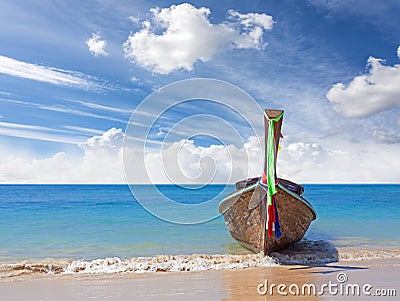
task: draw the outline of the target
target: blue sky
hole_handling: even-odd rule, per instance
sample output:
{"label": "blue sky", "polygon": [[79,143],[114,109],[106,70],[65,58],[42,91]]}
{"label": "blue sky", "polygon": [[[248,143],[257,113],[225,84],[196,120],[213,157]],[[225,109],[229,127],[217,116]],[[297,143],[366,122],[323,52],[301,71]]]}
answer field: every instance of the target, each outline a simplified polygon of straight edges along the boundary
{"label": "blue sky", "polygon": [[[400,150],[400,30],[397,20],[400,10],[398,1],[355,0],[351,1],[319,0],[297,1],[198,1],[182,2],[160,1],[14,1],[2,0],[0,7],[0,183],[72,183],[101,182],[120,183],[124,181],[122,165],[122,145],[123,133],[133,110],[149,95],[159,88],[176,81],[195,78],[211,78],[228,82],[242,89],[252,96],[262,108],[281,108],[285,110],[284,133],[278,173],[301,182],[400,182],[400,163],[397,156]],[[243,142],[229,141],[229,133],[221,129],[219,138],[226,141],[232,157],[237,160],[227,167],[217,139],[198,134],[196,124],[188,124],[181,134],[177,133],[165,147],[171,157],[179,144],[186,174],[196,175],[201,168],[200,158],[207,156],[214,160],[213,166],[225,174],[241,164],[244,151],[252,160],[251,168],[241,166],[229,180],[233,181],[249,174],[256,175],[260,165],[253,132],[236,116],[223,109],[198,101],[172,108],[154,126],[151,139],[160,143],[172,126],[188,116],[212,112],[238,129]],[[147,155],[151,158],[150,173],[157,173],[161,155],[150,149]],[[262,114],[260,122],[257,134],[262,135]],[[164,176],[156,177],[157,182],[167,182]],[[216,182],[225,181],[217,175]]]}

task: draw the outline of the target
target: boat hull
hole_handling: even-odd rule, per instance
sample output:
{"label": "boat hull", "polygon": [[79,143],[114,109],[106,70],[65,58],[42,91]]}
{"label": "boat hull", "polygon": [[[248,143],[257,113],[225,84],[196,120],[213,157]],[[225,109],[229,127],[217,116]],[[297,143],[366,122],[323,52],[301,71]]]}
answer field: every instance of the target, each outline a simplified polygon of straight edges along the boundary
{"label": "boat hull", "polygon": [[263,252],[268,253],[280,250],[288,247],[298,241],[302,239],[310,224],[316,217],[315,209],[301,196],[291,191],[279,184],[277,186],[277,193],[275,197],[282,237],[278,238],[268,237],[265,230],[265,217],[266,213],[265,209],[266,203],[265,190],[257,184],[254,184],[237,191],[226,197],[221,203],[219,207],[220,214],[223,214],[225,221],[231,236],[245,247],[256,253]]}

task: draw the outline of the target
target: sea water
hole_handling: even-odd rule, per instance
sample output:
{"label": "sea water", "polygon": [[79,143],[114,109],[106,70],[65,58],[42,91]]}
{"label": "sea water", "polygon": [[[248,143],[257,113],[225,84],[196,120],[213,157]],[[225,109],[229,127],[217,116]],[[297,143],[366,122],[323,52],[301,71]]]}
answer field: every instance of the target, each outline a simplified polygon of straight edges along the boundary
{"label": "sea water", "polygon": [[305,196],[312,204],[317,212],[317,219],[311,226],[307,236],[313,239],[320,239],[332,241],[336,246],[391,246],[396,247],[400,246],[400,185],[384,184],[369,185],[363,184],[351,185],[304,185],[307,192]]}
{"label": "sea water", "polygon": [[[194,225],[182,225],[164,221],[149,213],[136,201],[127,185],[0,185],[0,262],[18,262],[22,260],[46,258],[66,258],[88,262],[101,258],[115,257],[121,260],[142,256],[192,254],[243,254],[249,253],[231,238],[222,216],[218,216],[218,206],[211,209],[217,217],[207,222]],[[306,242],[324,242],[334,247],[369,248],[377,250],[400,249],[400,185],[305,185],[305,197],[314,207],[317,213],[317,219],[312,224],[306,235]],[[178,202],[189,204],[205,202],[213,197],[224,197],[220,194],[222,190],[234,191],[234,185],[209,185],[199,189],[189,189],[173,185],[160,185],[156,187],[164,194]],[[150,202],[162,202],[150,193],[150,186],[141,185],[136,188],[149,192],[148,197]],[[198,213],[193,209],[193,218]],[[233,261],[238,260],[230,256]]]}

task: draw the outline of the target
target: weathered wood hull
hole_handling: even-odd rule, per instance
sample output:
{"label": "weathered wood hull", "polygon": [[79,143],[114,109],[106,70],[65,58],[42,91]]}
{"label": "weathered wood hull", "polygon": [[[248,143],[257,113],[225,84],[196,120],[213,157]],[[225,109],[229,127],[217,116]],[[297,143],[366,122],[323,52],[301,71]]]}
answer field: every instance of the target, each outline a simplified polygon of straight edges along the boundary
{"label": "weathered wood hull", "polygon": [[282,235],[280,238],[275,238],[267,237],[265,231],[265,201],[265,190],[256,183],[250,186],[237,191],[224,199],[219,206],[220,213],[223,214],[225,221],[231,236],[244,246],[254,252],[264,252],[268,253],[289,247],[289,246],[302,239],[308,228],[312,220],[316,219],[316,214],[313,208],[303,197],[296,194],[279,184],[277,185],[276,203]]}

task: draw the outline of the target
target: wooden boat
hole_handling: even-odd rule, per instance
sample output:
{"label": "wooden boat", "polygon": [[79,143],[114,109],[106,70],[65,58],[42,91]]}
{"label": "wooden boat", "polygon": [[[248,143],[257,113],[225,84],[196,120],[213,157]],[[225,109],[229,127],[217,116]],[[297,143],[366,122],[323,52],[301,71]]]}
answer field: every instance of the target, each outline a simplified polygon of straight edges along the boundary
{"label": "wooden boat", "polygon": [[[276,161],[283,117],[283,110],[265,110],[264,114],[266,154],[263,177],[246,179],[236,183],[236,191],[223,199],[219,206],[219,212],[223,215],[231,236],[245,247],[256,253],[261,252],[266,254],[286,248],[302,239],[312,221],[316,219],[316,212],[310,203],[302,196],[304,191],[303,187],[290,181],[282,179],[276,177]],[[276,223],[270,222],[277,216]],[[272,185],[266,186],[268,179]],[[268,200],[268,190],[271,194]],[[272,197],[272,206],[270,200]]]}

